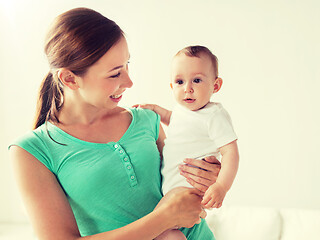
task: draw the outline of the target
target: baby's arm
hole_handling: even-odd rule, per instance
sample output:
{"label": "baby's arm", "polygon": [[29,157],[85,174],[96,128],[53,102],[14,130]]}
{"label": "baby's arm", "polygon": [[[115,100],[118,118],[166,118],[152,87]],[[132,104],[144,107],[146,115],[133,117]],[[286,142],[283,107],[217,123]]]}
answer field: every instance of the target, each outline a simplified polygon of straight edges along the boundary
{"label": "baby's arm", "polygon": [[205,193],[202,201],[202,205],[206,208],[217,208],[221,207],[224,198],[227,192],[231,187],[236,175],[238,169],[239,159],[239,155],[238,150],[237,143],[238,142],[234,141],[220,148],[220,152],[222,156],[221,161],[221,169],[217,179],[215,183],[210,186]]}
{"label": "baby's arm", "polygon": [[140,107],[145,109],[149,109],[155,112],[160,115],[161,119],[161,122],[168,126],[170,122],[170,118],[172,113],[172,111],[166,109],[159,106],[160,105],[152,104],[137,104],[132,107]]}

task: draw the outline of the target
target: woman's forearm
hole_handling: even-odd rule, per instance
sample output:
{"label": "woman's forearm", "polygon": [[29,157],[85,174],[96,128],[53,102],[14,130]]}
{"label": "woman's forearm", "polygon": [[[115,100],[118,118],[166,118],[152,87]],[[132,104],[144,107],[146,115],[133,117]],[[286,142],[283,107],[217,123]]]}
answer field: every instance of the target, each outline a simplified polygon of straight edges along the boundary
{"label": "woman's forearm", "polygon": [[100,240],[104,239],[109,240],[151,240],[155,238],[163,232],[173,226],[166,213],[163,209],[161,210],[155,210],[149,214],[136,221],[125,226],[121,228],[110,231],[90,236],[75,239],[77,240]]}
{"label": "woman's forearm", "polygon": [[154,105],[154,107],[153,111],[160,115],[161,119],[161,123],[162,122],[166,125],[168,126],[170,124],[170,120],[172,112],[172,111],[166,109],[161,107],[158,105]]}

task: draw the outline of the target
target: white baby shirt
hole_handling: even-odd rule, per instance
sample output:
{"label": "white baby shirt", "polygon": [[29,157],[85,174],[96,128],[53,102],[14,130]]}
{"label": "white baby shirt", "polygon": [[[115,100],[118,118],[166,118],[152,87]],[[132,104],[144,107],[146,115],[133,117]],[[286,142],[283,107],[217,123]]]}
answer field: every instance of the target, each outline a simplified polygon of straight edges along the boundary
{"label": "white baby shirt", "polygon": [[192,187],[179,172],[178,166],[182,163],[185,158],[190,158],[201,159],[207,156],[213,155],[220,161],[220,157],[219,148],[237,139],[236,135],[233,128],[230,116],[220,103],[210,102],[202,109],[196,111],[192,111],[179,105],[176,105],[172,113],[169,126],[167,130],[167,137],[164,142],[165,144],[163,151],[162,182],[163,195],[175,187],[181,186]]}

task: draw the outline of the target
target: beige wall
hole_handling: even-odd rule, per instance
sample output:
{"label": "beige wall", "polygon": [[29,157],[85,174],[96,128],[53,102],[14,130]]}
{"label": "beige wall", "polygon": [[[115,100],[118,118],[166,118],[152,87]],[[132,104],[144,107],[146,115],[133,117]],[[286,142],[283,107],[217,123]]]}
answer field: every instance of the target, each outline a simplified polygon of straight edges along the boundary
{"label": "beige wall", "polygon": [[127,34],[131,56],[130,70],[134,85],[123,98],[121,105],[130,106],[135,103],[148,102],[158,103],[168,108],[172,107],[173,101],[168,83],[171,56],[178,50],[187,45],[194,44],[203,44],[209,47],[220,59],[220,75],[225,80],[221,92],[214,96],[213,100],[222,102],[231,115],[238,135],[241,158],[239,174],[233,187],[226,200],[226,204],[284,207],[319,208],[320,196],[319,186],[320,178],[319,144],[320,98],[318,93],[320,88],[319,60],[320,52],[319,16],[318,12],[320,5],[318,1],[299,0],[295,1],[255,1],[251,0],[237,1],[193,1],[189,0],[171,1],[135,1],[129,0],[119,1],[64,1],[60,0],[52,1],[1,1],[0,74],[1,111],[0,158],[0,221],[25,221],[14,185],[6,150],[7,145],[16,137],[22,134],[31,127],[37,90],[40,81],[48,70],[42,49],[45,32],[52,19],[58,14],[71,8],[81,6],[91,7],[117,22]]}

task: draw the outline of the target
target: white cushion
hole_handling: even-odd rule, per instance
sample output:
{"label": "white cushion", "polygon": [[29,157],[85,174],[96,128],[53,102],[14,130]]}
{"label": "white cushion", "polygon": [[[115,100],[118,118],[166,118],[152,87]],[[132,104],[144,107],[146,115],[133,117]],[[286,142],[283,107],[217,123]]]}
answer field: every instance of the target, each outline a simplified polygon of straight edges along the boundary
{"label": "white cushion", "polygon": [[320,240],[320,210],[313,210],[291,209],[281,209],[280,212],[283,218],[283,229],[282,236],[281,240],[299,240],[303,239],[312,240]]}
{"label": "white cushion", "polygon": [[223,206],[222,208],[209,211],[206,219],[217,240],[279,240],[281,231],[281,220],[279,212],[275,209],[271,208],[251,207],[231,207]]}

